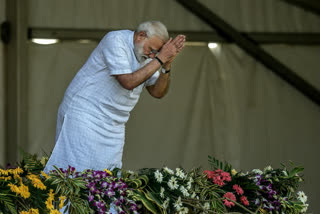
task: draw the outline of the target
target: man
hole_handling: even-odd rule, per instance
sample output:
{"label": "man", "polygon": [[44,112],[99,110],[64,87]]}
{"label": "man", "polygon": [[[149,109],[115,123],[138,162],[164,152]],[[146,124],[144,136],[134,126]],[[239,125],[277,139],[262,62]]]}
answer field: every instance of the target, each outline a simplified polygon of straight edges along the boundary
{"label": "man", "polygon": [[109,32],[101,41],[92,53],[85,64],[78,72],[70,84],[66,91],[58,112],[55,147],[45,169],[46,172],[53,169],[53,165],[62,168],[67,168],[69,164],[81,172],[85,169],[101,170],[107,168],[121,168],[125,133],[125,125],[130,116],[130,112],[138,101],[141,92],[144,86],[153,97],[162,98],[168,91],[171,63],[180,51],[184,48],[185,36],[180,35],[173,39],[169,38],[166,27],[159,21],[148,21],[139,25],[137,31],[124,30]]}

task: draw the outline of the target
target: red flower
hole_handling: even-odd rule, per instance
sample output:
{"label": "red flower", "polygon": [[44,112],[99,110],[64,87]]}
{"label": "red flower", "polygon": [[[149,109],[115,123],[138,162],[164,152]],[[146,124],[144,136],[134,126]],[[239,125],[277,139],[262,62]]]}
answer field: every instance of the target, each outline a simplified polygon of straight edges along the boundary
{"label": "red flower", "polygon": [[229,192],[226,193],[222,196],[229,199],[230,199],[234,201],[236,201],[236,197],[233,193]]}
{"label": "red flower", "polygon": [[214,171],[205,170],[204,173],[207,174],[208,179],[212,179],[214,183],[220,186],[221,186],[225,185],[224,181],[231,181],[231,177],[229,173],[227,172],[222,171],[224,170],[218,169]]}
{"label": "red flower", "polygon": [[230,173],[226,172],[222,172],[221,175],[223,180],[225,180],[229,182],[231,181],[231,178]]}
{"label": "red flower", "polygon": [[238,195],[243,195],[244,193],[243,189],[238,185],[234,184],[236,185],[233,185],[233,189],[237,192]]}
{"label": "red flower", "polygon": [[235,206],[235,204],[234,203],[229,201],[226,199],[224,200],[223,201],[225,206],[226,206],[230,208],[233,206]]}
{"label": "red flower", "polygon": [[243,205],[248,206],[249,206],[249,202],[246,197],[247,196],[241,196],[240,200]]}

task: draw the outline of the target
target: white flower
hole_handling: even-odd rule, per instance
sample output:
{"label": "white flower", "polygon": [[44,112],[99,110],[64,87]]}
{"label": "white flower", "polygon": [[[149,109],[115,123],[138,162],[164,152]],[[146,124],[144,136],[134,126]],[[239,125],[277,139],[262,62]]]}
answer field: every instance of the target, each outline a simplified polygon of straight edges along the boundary
{"label": "white flower", "polygon": [[165,190],[162,186],[160,192],[160,197],[163,198],[164,198],[164,192]]}
{"label": "white flower", "polygon": [[175,207],[177,211],[179,211],[182,205],[181,198],[180,196],[177,201],[174,203],[174,207]]}
{"label": "white flower", "polygon": [[196,197],[196,193],[194,191],[191,196],[192,200],[193,199]]}
{"label": "white flower", "polygon": [[210,208],[210,203],[206,202],[203,207],[205,210],[209,210]]}
{"label": "white flower", "polygon": [[270,165],[264,168],[264,172],[270,171],[274,170],[273,169]]}
{"label": "white flower", "polygon": [[303,210],[302,208],[301,211],[302,213],[306,213],[307,210],[309,205],[308,204],[304,204]]}
{"label": "white flower", "polygon": [[155,179],[156,177],[157,182],[161,183],[163,179],[163,176],[161,172],[160,173],[158,169],[154,174],[155,174]]}
{"label": "white flower", "polygon": [[173,173],[175,172],[167,167],[162,168],[168,173],[172,175],[175,174]]}
{"label": "white flower", "polygon": [[192,186],[192,183],[189,181],[187,184],[187,189],[190,190]]}
{"label": "white flower", "polygon": [[188,192],[188,191],[185,187],[181,186],[180,185],[180,190],[183,194],[185,197],[189,197],[190,195]]}
{"label": "white flower", "polygon": [[167,198],[162,205],[163,208],[166,209],[168,208],[169,203],[170,199],[168,198]]}
{"label": "white flower", "polygon": [[179,188],[179,186],[177,182],[175,177],[172,176],[168,182],[168,185],[171,190],[174,190]]}
{"label": "white flower", "polygon": [[303,191],[300,191],[296,194],[298,195],[298,198],[304,205],[307,201],[307,197]]}
{"label": "white flower", "polygon": [[176,176],[181,177],[179,178],[184,179],[186,176],[183,171],[179,168],[176,168]]}
{"label": "white flower", "polygon": [[130,174],[134,174],[134,172],[130,170],[128,170],[127,173]]}
{"label": "white flower", "polygon": [[180,207],[179,214],[188,214],[189,210],[187,207],[182,207],[181,209]]}
{"label": "white flower", "polygon": [[259,169],[253,169],[252,172],[253,173],[261,175],[264,173]]}

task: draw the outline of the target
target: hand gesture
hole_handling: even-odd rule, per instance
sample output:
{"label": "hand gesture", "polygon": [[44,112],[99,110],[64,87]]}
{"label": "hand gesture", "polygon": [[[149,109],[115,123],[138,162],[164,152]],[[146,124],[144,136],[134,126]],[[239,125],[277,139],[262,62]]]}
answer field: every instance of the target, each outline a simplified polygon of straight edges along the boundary
{"label": "hand gesture", "polygon": [[184,44],[186,40],[184,35],[179,35],[174,39],[170,38],[163,46],[158,56],[158,58],[160,58],[164,64],[164,66],[171,65],[172,62],[179,52],[181,52],[184,47]]}

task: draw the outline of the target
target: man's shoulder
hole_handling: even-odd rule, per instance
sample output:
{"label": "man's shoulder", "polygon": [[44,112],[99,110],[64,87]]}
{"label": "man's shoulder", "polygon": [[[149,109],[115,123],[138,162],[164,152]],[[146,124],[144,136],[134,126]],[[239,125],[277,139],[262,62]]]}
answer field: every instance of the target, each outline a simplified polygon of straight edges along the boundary
{"label": "man's shoulder", "polygon": [[121,38],[119,39],[123,38],[124,39],[131,35],[134,32],[130,30],[118,30],[116,31],[112,31],[108,32],[105,36],[106,37]]}

